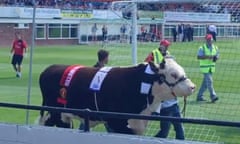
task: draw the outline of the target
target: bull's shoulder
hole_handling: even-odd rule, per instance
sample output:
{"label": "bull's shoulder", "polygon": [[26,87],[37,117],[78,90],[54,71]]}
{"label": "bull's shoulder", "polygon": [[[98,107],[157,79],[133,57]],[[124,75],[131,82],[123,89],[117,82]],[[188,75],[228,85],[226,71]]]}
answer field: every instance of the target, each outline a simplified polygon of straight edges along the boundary
{"label": "bull's shoulder", "polygon": [[46,69],[42,72],[44,73],[53,72],[59,71],[63,71],[70,65],[58,64],[53,64],[49,66],[45,68]]}
{"label": "bull's shoulder", "polygon": [[124,81],[133,81],[141,79],[141,78],[144,74],[144,72],[147,66],[146,64],[140,64],[136,65],[124,66],[112,67],[112,68],[107,74],[106,79],[111,81],[114,80],[119,81],[117,82]]}
{"label": "bull's shoulder", "polygon": [[137,71],[145,69],[148,63],[140,63],[136,65],[123,66],[115,67],[112,68],[112,70],[121,71],[121,70],[124,71]]}

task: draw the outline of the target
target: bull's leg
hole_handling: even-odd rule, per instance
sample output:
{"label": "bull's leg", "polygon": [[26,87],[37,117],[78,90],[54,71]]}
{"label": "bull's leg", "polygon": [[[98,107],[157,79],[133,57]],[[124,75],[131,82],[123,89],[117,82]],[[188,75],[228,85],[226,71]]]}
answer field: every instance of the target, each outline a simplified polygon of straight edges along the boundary
{"label": "bull's leg", "polygon": [[43,114],[41,115],[36,119],[35,123],[39,125],[45,126],[46,121],[49,119],[50,115],[49,113],[45,115]]}
{"label": "bull's leg", "polygon": [[71,128],[71,120],[70,119],[67,121],[62,121],[61,114],[62,113],[51,113],[51,116],[48,122],[51,126],[52,124],[56,126],[56,127],[67,128]]}
{"label": "bull's leg", "polygon": [[51,112],[47,114],[44,124],[46,126],[55,126],[65,128],[71,128],[71,123],[69,122],[63,122],[61,119],[61,114],[59,113],[51,113]]}
{"label": "bull's leg", "polygon": [[57,127],[66,128],[72,128],[72,122],[71,121],[69,122],[64,122],[60,120],[61,121],[58,121],[56,125]]}
{"label": "bull's leg", "polygon": [[56,125],[57,127],[68,128],[73,128],[72,114],[62,113],[60,115],[60,120],[59,118]]}
{"label": "bull's leg", "polygon": [[145,120],[141,120],[132,119],[128,120],[129,126],[129,127],[133,129],[134,133],[139,135],[143,135],[148,123],[149,122]]}
{"label": "bull's leg", "polygon": [[113,132],[127,134],[134,134],[133,130],[132,129],[128,127],[128,123],[127,120],[112,119],[107,121],[108,126]]}
{"label": "bull's leg", "polygon": [[58,120],[56,119],[60,119],[60,114],[56,113],[48,113],[49,116],[48,117],[46,120],[44,125],[47,126],[55,126],[56,125]]}

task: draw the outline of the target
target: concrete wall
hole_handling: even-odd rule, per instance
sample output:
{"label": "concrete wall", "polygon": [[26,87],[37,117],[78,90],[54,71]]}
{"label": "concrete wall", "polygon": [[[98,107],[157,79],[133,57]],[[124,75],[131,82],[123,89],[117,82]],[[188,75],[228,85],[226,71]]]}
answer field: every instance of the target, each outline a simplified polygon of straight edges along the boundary
{"label": "concrete wall", "polygon": [[130,135],[118,134],[112,134],[92,132],[83,132],[78,130],[49,127],[37,126],[30,126],[11,124],[1,124],[0,122],[0,144],[75,144],[79,143],[84,144],[177,144],[193,144],[191,143],[198,144],[202,144],[204,143],[196,142],[183,141],[171,140],[167,140],[156,138]]}

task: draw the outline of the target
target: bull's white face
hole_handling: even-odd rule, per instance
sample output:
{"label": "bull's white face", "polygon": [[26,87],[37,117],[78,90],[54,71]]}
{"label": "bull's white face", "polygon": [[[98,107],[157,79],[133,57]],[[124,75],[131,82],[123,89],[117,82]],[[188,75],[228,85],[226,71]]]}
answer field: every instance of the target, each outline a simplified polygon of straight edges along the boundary
{"label": "bull's white face", "polygon": [[[157,80],[153,83],[152,88],[152,94],[154,97],[153,103],[148,107],[141,112],[140,114],[149,115],[158,108],[159,105],[162,101],[176,98],[176,96],[188,96],[192,94],[194,92],[195,88],[195,84],[189,79],[186,76],[184,69],[179,65],[172,59],[167,59],[165,60],[166,64],[165,63],[164,68],[160,68],[159,65],[156,65],[152,63],[151,62],[150,66],[152,70],[153,71],[159,74],[159,77],[160,82]],[[129,126],[133,129],[136,134],[143,134],[147,126],[147,122],[146,120],[142,120],[130,119],[129,121],[128,119]],[[160,81],[160,77],[163,76],[164,80]]]}
{"label": "bull's white face", "polygon": [[171,59],[165,59],[166,64],[165,62],[164,68],[159,68],[158,74],[164,76],[165,78],[165,80],[161,83],[159,83],[159,81],[154,82],[153,85],[152,90],[152,94],[156,100],[166,100],[174,98],[177,96],[187,96],[191,95],[194,91],[195,89],[195,85],[191,80],[186,77],[186,74],[183,68],[178,64],[177,64],[175,60]]}

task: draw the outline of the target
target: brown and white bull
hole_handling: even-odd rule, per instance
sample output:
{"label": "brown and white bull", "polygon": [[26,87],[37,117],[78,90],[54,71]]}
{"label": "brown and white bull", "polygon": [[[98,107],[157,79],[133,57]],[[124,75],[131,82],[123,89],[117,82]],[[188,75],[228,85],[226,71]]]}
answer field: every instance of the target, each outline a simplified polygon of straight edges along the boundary
{"label": "brown and white bull", "polygon": [[[123,67],[105,67],[101,69],[97,68],[89,67],[62,65],[52,65],[47,68],[41,73],[39,81],[43,100],[43,106],[64,107],[78,109],[89,109],[95,111],[101,111],[125,113],[142,114],[149,115],[157,109],[161,101],[174,98],[177,96],[189,96],[195,91],[195,84],[189,79],[187,77],[183,68],[172,59],[166,59],[163,63],[157,65],[151,62],[139,64],[135,66]],[[130,120],[111,118],[94,118],[90,120],[101,120],[107,123],[110,129],[117,133],[138,134],[143,134],[143,133],[147,125],[147,120],[138,120],[128,119]],[[39,123],[48,126],[69,127],[70,120],[72,115],[70,114],[63,114],[50,112],[44,115],[44,111],[40,111],[40,116]],[[82,118],[79,114],[78,118]]]}

